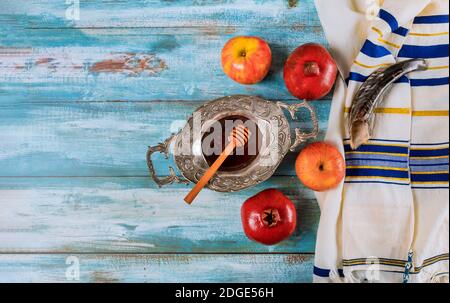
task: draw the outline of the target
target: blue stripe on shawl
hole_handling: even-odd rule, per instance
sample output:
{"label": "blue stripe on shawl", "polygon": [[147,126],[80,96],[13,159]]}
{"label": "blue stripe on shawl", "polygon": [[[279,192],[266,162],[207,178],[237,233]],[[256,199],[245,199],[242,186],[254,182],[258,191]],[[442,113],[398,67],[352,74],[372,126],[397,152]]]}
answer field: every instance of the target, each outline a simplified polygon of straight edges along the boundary
{"label": "blue stripe on shawl", "polygon": [[[314,266],[314,267],[313,271],[314,275],[321,277],[329,277],[331,271],[328,269],[324,269]],[[342,269],[338,269],[338,273],[340,277],[344,277],[344,273]]]}
{"label": "blue stripe on shawl", "polygon": [[345,156],[346,160],[353,160],[351,159],[358,160],[370,160],[385,161],[390,162],[388,161],[403,162],[407,163],[407,156],[391,154],[390,155],[378,154],[365,154],[351,153],[347,153]]}
{"label": "blue stripe on shawl", "polygon": [[[351,72],[349,76],[346,80],[347,84],[348,84],[349,81],[361,82],[365,82],[369,77],[370,76],[365,76],[361,74],[353,72]],[[408,78],[406,76],[402,76],[402,77],[395,81],[395,83],[408,83],[410,82]]]}
{"label": "blue stripe on shawl", "polygon": [[384,184],[393,185],[408,186],[411,184],[407,183],[399,183],[395,182],[377,181],[346,181],[343,183],[350,184]]}
{"label": "blue stripe on shawl", "polygon": [[410,79],[411,86],[416,87],[431,86],[435,86],[448,85],[449,83],[449,77],[445,77],[444,78],[440,78],[420,79]]}
{"label": "blue stripe on shawl", "polygon": [[390,27],[392,32],[396,31],[399,27],[398,21],[396,19],[392,14],[387,11],[383,9],[382,8],[379,12],[379,17],[387,23],[388,23]]}
{"label": "blue stripe on shawl", "polygon": [[408,179],[409,177],[409,172],[407,171],[397,171],[381,169],[367,169],[363,168],[365,169],[347,169],[346,172],[346,176],[349,177],[382,177],[397,178]]}
{"label": "blue stripe on shawl", "polygon": [[428,16],[419,16],[414,19],[414,24],[434,24],[445,23],[449,23],[449,15],[432,15]]}
{"label": "blue stripe on shawl", "polygon": [[[394,82],[397,83],[410,83],[411,86],[415,87],[419,87],[448,85],[449,83],[449,77],[440,78],[420,79],[409,79],[405,76],[404,76]],[[349,76],[346,80],[347,84],[351,81],[360,82],[365,82],[368,78],[368,76],[365,76],[358,73],[351,72]]]}
{"label": "blue stripe on shawl", "polygon": [[449,44],[443,44],[441,45],[422,46],[414,45],[403,45],[398,54],[399,57],[408,58],[422,58],[426,59],[433,58],[444,58],[449,56]]}
{"label": "blue stripe on shawl", "polygon": [[415,173],[411,174],[411,181],[414,182],[448,182],[449,180],[449,175],[448,173],[444,174],[413,174]]}
{"label": "blue stripe on shawl", "polygon": [[449,154],[449,148],[446,148],[442,149],[437,149],[423,150],[419,150],[411,149],[410,154],[411,157],[431,157],[444,156],[448,156]]}
{"label": "blue stripe on shawl", "polygon": [[409,31],[408,29],[403,27],[400,27],[396,30],[392,32],[394,33],[401,36],[406,37],[408,35]]}
{"label": "blue stripe on shawl", "polygon": [[410,159],[410,166],[428,166],[443,165],[447,165],[449,162],[448,158],[435,159],[431,158],[432,159],[422,158],[416,159],[418,158],[414,159]]}
{"label": "blue stripe on shawl", "polygon": [[448,185],[447,187],[439,186],[441,187],[433,187],[417,186],[413,186],[410,188],[414,189],[429,190],[436,190],[449,189]]}
{"label": "blue stripe on shawl", "polygon": [[358,73],[351,72],[349,76],[346,80],[346,81],[348,85],[349,81],[361,82],[365,82],[367,80],[368,76],[365,76]]}
{"label": "blue stripe on shawl", "polygon": [[386,48],[382,46],[375,44],[369,40],[366,40],[361,50],[361,52],[370,57],[377,58],[385,57],[386,56],[391,55],[391,52]]}
{"label": "blue stripe on shawl", "polygon": [[[404,166],[400,164],[406,164],[409,162],[406,160],[397,160],[383,159],[379,159],[375,157],[373,158],[367,158],[353,157],[349,156],[348,158],[346,155],[346,161],[365,161],[366,163],[370,161],[371,162],[380,162],[394,163],[399,166],[402,167]],[[352,156],[354,156],[353,154]]]}
{"label": "blue stripe on shawl", "polygon": [[430,165],[411,166],[410,168],[412,173],[417,172],[437,172],[448,171],[449,169],[449,165],[447,164],[445,165],[434,165],[430,166]]}
{"label": "blue stripe on shawl", "polygon": [[384,167],[384,166],[388,167],[397,168],[402,168],[407,169],[408,165],[407,161],[391,161],[372,159],[346,159],[346,162],[347,166],[380,166]]}
{"label": "blue stripe on shawl", "polygon": [[352,150],[351,146],[347,144],[344,145],[344,150],[347,152],[382,152],[387,153],[404,154],[408,154],[409,148],[407,147],[396,146],[380,145],[364,145],[360,146],[356,151]]}

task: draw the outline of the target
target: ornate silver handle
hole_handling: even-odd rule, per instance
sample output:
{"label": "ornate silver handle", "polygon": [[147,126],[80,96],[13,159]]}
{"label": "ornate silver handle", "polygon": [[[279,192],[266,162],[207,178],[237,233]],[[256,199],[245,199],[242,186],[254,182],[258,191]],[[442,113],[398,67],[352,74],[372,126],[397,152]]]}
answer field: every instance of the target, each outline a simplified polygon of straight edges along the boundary
{"label": "ornate silver handle", "polygon": [[189,181],[183,178],[178,177],[174,171],[173,167],[169,166],[169,176],[162,178],[158,177],[151,158],[154,152],[159,152],[164,154],[165,159],[169,158],[170,145],[172,140],[177,136],[173,135],[167,139],[162,143],[155,146],[149,146],[146,157],[148,167],[151,177],[156,184],[160,187],[165,185],[175,183],[173,182],[185,184],[191,183]]}
{"label": "ornate silver handle", "polygon": [[281,108],[288,110],[291,116],[295,121],[296,117],[296,112],[301,108],[305,108],[309,111],[313,125],[313,130],[309,133],[304,133],[298,128],[295,129],[296,137],[293,143],[290,148],[291,151],[295,151],[298,146],[302,143],[309,139],[316,138],[319,132],[319,129],[317,116],[314,110],[308,102],[305,100],[300,103],[290,105],[282,102],[277,102],[277,105]]}

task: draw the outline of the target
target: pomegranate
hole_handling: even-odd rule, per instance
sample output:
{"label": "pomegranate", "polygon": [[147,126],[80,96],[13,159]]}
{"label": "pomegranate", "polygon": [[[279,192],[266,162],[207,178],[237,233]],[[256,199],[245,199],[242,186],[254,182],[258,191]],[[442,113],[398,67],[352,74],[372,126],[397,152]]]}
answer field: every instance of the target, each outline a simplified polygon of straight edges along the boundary
{"label": "pomegranate", "polygon": [[328,94],[332,88],[337,76],[337,67],[334,60],[326,49],[322,45],[313,43],[308,43],[297,48],[288,58],[284,68],[284,78],[286,86],[290,93],[299,99],[312,100],[316,100],[322,98]]}
{"label": "pomegranate", "polygon": [[295,230],[297,222],[297,216],[295,206],[291,200],[286,197],[283,193],[275,189],[267,189],[252,197],[245,201],[242,207],[241,212],[242,222],[245,234],[252,240],[267,245],[274,245],[290,237]]}

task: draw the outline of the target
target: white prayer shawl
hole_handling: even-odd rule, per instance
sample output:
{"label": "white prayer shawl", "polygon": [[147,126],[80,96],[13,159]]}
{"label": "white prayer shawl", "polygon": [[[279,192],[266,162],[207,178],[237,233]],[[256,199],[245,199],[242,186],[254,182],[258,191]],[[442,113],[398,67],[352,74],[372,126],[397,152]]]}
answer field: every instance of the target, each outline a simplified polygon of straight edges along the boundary
{"label": "white prayer shawl", "polygon": [[[321,209],[321,217],[318,231],[314,275],[314,282],[362,282],[366,281],[393,282],[448,282],[449,262],[449,116],[449,57],[448,0],[314,0],[333,54],[338,64],[342,78],[338,79],[333,98],[326,140],[337,146],[346,159],[346,178],[337,189],[316,195]],[[356,151],[350,149],[348,143],[347,115],[355,93],[369,75],[379,68],[408,58],[425,58],[430,66],[428,70],[410,74],[397,81],[376,112],[375,126],[371,140]]]}

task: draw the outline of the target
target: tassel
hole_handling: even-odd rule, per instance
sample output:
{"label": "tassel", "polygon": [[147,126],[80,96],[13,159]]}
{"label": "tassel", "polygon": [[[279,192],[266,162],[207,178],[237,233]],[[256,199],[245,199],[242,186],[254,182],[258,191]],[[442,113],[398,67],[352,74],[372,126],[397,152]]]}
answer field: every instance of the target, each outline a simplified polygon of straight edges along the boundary
{"label": "tassel", "polygon": [[403,278],[403,282],[404,284],[409,283],[410,277],[410,272],[413,267],[413,257],[414,253],[411,249],[408,253],[408,260],[405,266],[405,269]]}

